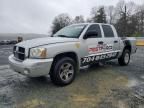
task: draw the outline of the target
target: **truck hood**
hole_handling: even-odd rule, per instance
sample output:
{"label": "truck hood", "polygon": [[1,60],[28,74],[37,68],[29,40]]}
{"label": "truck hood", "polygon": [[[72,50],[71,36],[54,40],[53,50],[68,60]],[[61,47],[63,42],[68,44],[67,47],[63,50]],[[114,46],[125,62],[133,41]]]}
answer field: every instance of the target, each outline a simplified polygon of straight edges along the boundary
{"label": "truck hood", "polygon": [[20,46],[26,48],[30,48],[39,46],[44,45],[54,44],[58,43],[71,42],[78,42],[78,39],[74,38],[70,38],[56,37],[47,37],[45,38],[39,38],[25,41],[22,42],[17,44],[17,46]]}

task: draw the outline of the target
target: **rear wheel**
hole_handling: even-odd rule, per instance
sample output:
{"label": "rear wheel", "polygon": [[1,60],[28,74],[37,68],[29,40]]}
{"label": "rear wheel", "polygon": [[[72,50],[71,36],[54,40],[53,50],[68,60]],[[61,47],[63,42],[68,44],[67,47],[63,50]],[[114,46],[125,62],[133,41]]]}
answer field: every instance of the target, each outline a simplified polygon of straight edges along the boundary
{"label": "rear wheel", "polygon": [[117,59],[119,60],[118,61],[121,66],[125,66],[129,64],[130,60],[130,51],[127,49],[126,48],[123,52],[121,57]]}
{"label": "rear wheel", "polygon": [[76,64],[74,60],[68,57],[64,57],[64,58],[57,60],[55,64],[54,65],[52,70],[54,70],[50,73],[50,77],[52,81],[54,84],[62,86],[70,84],[75,78],[75,73],[76,75],[77,68]]}

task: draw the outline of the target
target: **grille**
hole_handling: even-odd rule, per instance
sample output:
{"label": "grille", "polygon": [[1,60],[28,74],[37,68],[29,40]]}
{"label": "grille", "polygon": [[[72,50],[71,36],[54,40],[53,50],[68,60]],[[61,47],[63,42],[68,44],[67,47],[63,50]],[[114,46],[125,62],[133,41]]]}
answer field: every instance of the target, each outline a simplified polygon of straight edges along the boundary
{"label": "grille", "polygon": [[25,48],[20,47],[16,46],[14,46],[13,51],[14,57],[20,60],[24,60],[25,58]]}

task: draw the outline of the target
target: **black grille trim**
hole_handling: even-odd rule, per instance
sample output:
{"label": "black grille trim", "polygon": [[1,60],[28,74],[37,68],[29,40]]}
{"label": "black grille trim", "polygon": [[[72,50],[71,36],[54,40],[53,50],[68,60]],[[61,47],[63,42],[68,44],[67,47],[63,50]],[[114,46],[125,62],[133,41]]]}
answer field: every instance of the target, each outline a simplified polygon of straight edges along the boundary
{"label": "black grille trim", "polygon": [[14,46],[13,51],[14,57],[18,59],[23,61],[24,59],[25,61],[25,48],[16,46]]}
{"label": "black grille trim", "polygon": [[25,48],[19,47],[19,52],[24,53],[25,53]]}

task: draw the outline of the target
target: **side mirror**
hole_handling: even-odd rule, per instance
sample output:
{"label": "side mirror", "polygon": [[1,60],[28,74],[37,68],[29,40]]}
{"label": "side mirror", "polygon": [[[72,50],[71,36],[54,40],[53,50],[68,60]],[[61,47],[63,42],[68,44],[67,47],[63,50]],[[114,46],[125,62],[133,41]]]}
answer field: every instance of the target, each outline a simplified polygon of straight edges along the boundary
{"label": "side mirror", "polygon": [[95,31],[88,31],[83,38],[83,39],[92,38],[96,38],[98,35],[99,34]]}

